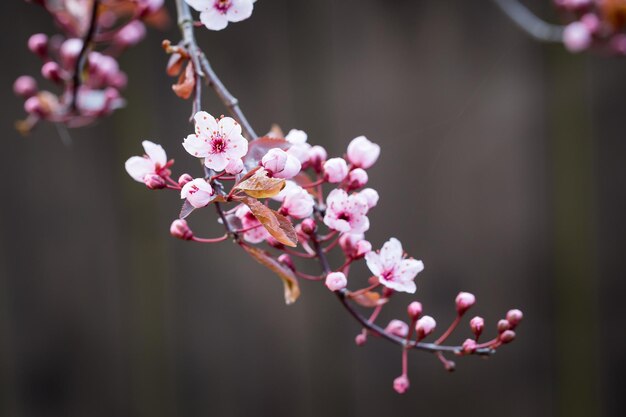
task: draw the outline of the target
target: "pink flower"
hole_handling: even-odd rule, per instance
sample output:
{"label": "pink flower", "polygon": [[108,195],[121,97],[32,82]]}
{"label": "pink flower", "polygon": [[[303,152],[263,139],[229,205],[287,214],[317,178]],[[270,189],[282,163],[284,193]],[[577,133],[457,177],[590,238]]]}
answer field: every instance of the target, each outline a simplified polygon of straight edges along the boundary
{"label": "pink flower", "polygon": [[328,182],[333,183],[340,183],[345,179],[348,174],[348,167],[346,161],[342,158],[331,158],[324,163],[323,167],[324,173],[324,177]]}
{"label": "pink flower", "polygon": [[385,329],[386,332],[394,335],[405,338],[408,334],[409,328],[405,322],[401,320],[393,319],[389,323]]}
{"label": "pink flower", "polygon": [[424,269],[423,262],[413,259],[404,259],[404,255],[400,241],[394,238],[389,239],[378,253],[374,252],[368,253],[365,257],[367,265],[372,273],[377,277],[382,285],[397,291],[413,293],[417,290],[414,281],[415,276]]}
{"label": "pink flower", "polygon": [[354,259],[359,259],[363,257],[371,251],[372,247],[370,242],[364,239],[364,234],[358,234],[344,233],[339,239],[339,244],[347,257]]}
{"label": "pink flower", "polygon": [[470,328],[476,337],[479,337],[482,332],[484,328],[484,320],[481,316],[476,316],[470,320]]}
{"label": "pink flower", "polygon": [[432,333],[436,327],[436,321],[430,316],[425,316],[417,321],[416,326],[416,331],[420,340],[426,337]]}
{"label": "pink flower", "polygon": [[347,283],[347,279],[344,273],[340,272],[333,272],[328,274],[326,278],[325,283],[329,290],[333,291],[337,291],[342,289],[346,287]]}
{"label": "pink flower", "polygon": [[359,136],[351,141],[347,149],[347,156],[350,163],[356,167],[367,169],[371,167],[375,163],[379,156],[380,152],[380,146],[370,141],[364,136]]}
{"label": "pink flower", "polygon": [[329,193],[326,203],[327,207],[324,222],[331,229],[336,230],[342,233],[363,233],[369,229],[369,220],[367,216],[368,209],[367,202],[357,194],[348,195],[345,190],[335,189]]}
{"label": "pink flower", "polygon": [[248,143],[241,133],[241,126],[233,119],[229,117],[224,117],[218,120],[206,112],[202,111],[194,115],[195,123],[195,133],[188,136],[184,141],[183,146],[190,154],[199,158],[204,158],[205,166],[216,171],[222,171],[233,160],[241,159],[247,153],[248,147]]}
{"label": "pink flower", "polygon": [[395,391],[400,394],[404,394],[409,388],[410,387],[410,383],[408,377],[405,375],[401,375],[394,380],[393,385]]}
{"label": "pink flower", "polygon": [[242,172],[244,168],[244,165],[242,159],[231,159],[227,165],[226,164],[225,170],[227,173],[232,175],[236,175]]}
{"label": "pink flower", "polygon": [[261,161],[262,166],[269,172],[271,176],[277,178],[290,179],[297,175],[301,169],[301,163],[297,158],[278,148],[273,148],[268,151]]}
{"label": "pink flower", "polygon": [[251,212],[248,206],[242,204],[235,210],[235,216],[238,217],[242,224],[243,229],[250,229],[243,233],[243,237],[247,242],[255,244],[260,243],[271,237],[269,233]]}
{"label": "pink flower", "polygon": [[290,188],[288,192],[285,195],[281,209],[282,213],[298,219],[302,219],[311,216],[315,202],[311,194],[301,187],[296,185],[295,187]]}
{"label": "pink flower", "polygon": [[125,164],[126,172],[135,180],[139,182],[144,182],[145,177],[150,174],[159,175],[169,175],[169,172],[165,172],[167,169],[167,157],[163,148],[159,145],[149,141],[143,141],[142,144],[146,154],[142,157],[138,156],[134,156],[128,159]]}
{"label": "pink flower", "polygon": [[309,159],[309,150],[312,146],[307,143],[308,136],[303,130],[292,129],[285,137],[285,138],[291,145],[287,151],[287,153],[293,156],[300,161],[301,164],[303,165],[307,163]]}
{"label": "pink flower", "polygon": [[37,82],[32,76],[22,75],[16,79],[13,85],[13,89],[15,94],[22,97],[27,98],[32,96],[36,94],[37,90]]}
{"label": "pink flower", "polygon": [[515,327],[516,326],[520,323],[523,318],[523,312],[518,309],[512,309],[507,312],[506,317],[507,321],[513,326]]}
{"label": "pink flower", "polygon": [[476,300],[474,295],[470,293],[466,292],[460,292],[455,299],[456,307],[458,314],[463,314],[470,308],[474,305]]}
{"label": "pink flower", "polygon": [[316,145],[308,149],[308,155],[307,157],[309,166],[310,166],[317,172],[321,172],[323,168],[322,168],[327,158],[327,152],[322,146]]}
{"label": "pink flower", "polygon": [[566,48],[571,52],[580,52],[588,48],[592,42],[592,37],[589,28],[584,23],[577,21],[566,26],[563,32],[563,41]]}
{"label": "pink flower", "polygon": [[253,9],[253,4],[256,0],[185,0],[191,7],[200,12],[200,20],[208,29],[218,31],[223,29],[227,26],[229,22],[238,22],[246,19],[251,16]]}
{"label": "pink flower", "polygon": [[170,229],[170,234],[174,237],[184,240],[189,240],[193,238],[193,233],[184,219],[177,219],[172,222]]}
{"label": "pink flower", "polygon": [[408,314],[411,319],[415,319],[419,317],[421,315],[422,311],[422,304],[419,302],[416,301],[412,302],[408,305],[407,310]]}
{"label": "pink flower", "polygon": [[181,190],[181,199],[187,199],[192,206],[196,208],[200,208],[205,206],[209,203],[214,192],[210,184],[204,178],[198,178],[186,183]]}
{"label": "pink flower", "polygon": [[368,180],[368,175],[366,171],[360,168],[357,168],[349,172],[347,182],[348,186],[351,190],[355,190],[360,188],[367,184]]}

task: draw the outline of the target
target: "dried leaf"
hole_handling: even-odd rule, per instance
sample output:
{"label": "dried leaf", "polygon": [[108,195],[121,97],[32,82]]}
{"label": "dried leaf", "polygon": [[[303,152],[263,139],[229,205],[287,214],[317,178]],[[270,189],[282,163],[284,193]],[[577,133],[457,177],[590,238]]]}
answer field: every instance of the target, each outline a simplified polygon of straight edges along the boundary
{"label": "dried leaf", "polygon": [[283,179],[268,177],[266,171],[262,169],[259,169],[251,176],[238,184],[235,188],[243,191],[251,197],[260,198],[269,198],[278,194],[285,186],[285,180]]}
{"label": "dried leaf", "polygon": [[176,95],[184,99],[188,99],[191,95],[195,87],[196,79],[192,62],[188,62],[183,73],[179,77],[177,84],[171,86]]}
{"label": "dried leaf", "polygon": [[287,218],[266,206],[254,198],[246,197],[239,198],[239,200],[246,204],[250,209],[252,213],[273,237],[278,241],[286,246],[295,247],[297,246],[298,240],[297,235],[293,226]]}
{"label": "dried leaf", "polygon": [[258,248],[247,245],[242,245],[243,248],[258,262],[277,274],[284,284],[284,291],[285,301],[287,305],[294,303],[300,295],[300,289],[296,278],[292,270],[280,263],[266,252]]}
{"label": "dried leaf", "polygon": [[262,158],[271,148],[278,148],[286,151],[291,145],[289,142],[281,138],[274,138],[265,136],[256,139],[249,142],[248,148],[248,152],[243,159],[243,161],[247,169],[251,169],[258,165]]}
{"label": "dried leaf", "polygon": [[383,304],[387,302],[386,298],[381,299],[380,294],[375,292],[358,292],[347,293],[346,296],[351,299],[358,304],[364,307],[375,307],[379,305]]}

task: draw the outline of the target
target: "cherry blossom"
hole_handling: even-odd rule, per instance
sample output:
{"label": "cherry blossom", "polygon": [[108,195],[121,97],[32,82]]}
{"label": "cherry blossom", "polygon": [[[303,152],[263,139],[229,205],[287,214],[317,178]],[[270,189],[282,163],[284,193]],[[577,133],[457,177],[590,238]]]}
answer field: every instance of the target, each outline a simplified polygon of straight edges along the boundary
{"label": "cherry blossom", "polygon": [[287,153],[293,156],[300,161],[301,164],[304,165],[308,162],[309,158],[309,151],[311,147],[307,142],[308,136],[303,130],[292,129],[285,137],[285,138],[291,145],[287,151]]}
{"label": "cherry blossom", "polygon": [[229,117],[223,117],[220,119],[216,119],[205,111],[200,111],[194,115],[195,125],[195,134],[188,135],[183,142],[183,146],[190,154],[199,158],[204,158],[205,166],[216,171],[223,171],[229,163],[234,160],[240,159],[247,153],[248,147],[248,142],[242,135],[241,126],[233,119]]}
{"label": "cherry blossom", "polygon": [[167,168],[168,163],[166,154],[163,148],[159,145],[147,140],[142,142],[142,145],[145,151],[145,155],[143,157],[137,156],[133,156],[126,161],[125,166],[127,173],[135,180],[139,182],[144,182],[145,178],[150,174],[159,175],[164,174],[164,172]]}
{"label": "cherry blossom", "polygon": [[267,231],[252,213],[247,205],[243,205],[238,206],[235,212],[235,216],[241,221],[243,229],[246,230],[243,234],[244,240],[250,243],[256,244],[264,241],[271,237]]}
{"label": "cherry blossom", "polygon": [[409,327],[404,321],[396,319],[392,319],[388,324],[385,329],[386,331],[399,337],[406,337],[409,331]]}
{"label": "cherry blossom", "polygon": [[361,197],[367,202],[367,204],[370,209],[376,206],[379,199],[379,195],[377,191],[371,188],[366,188],[362,190],[357,194]]}
{"label": "cherry blossom", "polygon": [[342,289],[346,287],[347,283],[347,279],[344,273],[340,272],[332,272],[327,275],[325,282],[325,284],[329,290],[333,291],[337,291]]}
{"label": "cherry blossom", "polygon": [[432,333],[436,327],[436,322],[434,318],[430,316],[424,316],[417,321],[416,326],[416,331],[418,334],[418,339],[422,339],[426,337]]}
{"label": "cherry blossom", "polygon": [[367,217],[368,207],[367,203],[362,197],[357,194],[348,195],[347,192],[341,189],[335,189],[329,193],[326,203],[327,205],[326,213],[324,217],[324,222],[329,228],[344,233],[364,233],[369,229],[370,223]]}
{"label": "cherry blossom", "polygon": [[204,178],[198,178],[186,183],[181,190],[181,199],[187,199],[192,206],[196,208],[200,208],[206,206],[211,200],[214,191],[210,184]]}
{"label": "cherry blossom", "polygon": [[285,195],[283,201],[281,212],[298,219],[303,219],[312,215],[315,202],[311,194],[301,187],[296,185],[295,187],[291,187]]}
{"label": "cherry blossom", "polygon": [[226,28],[229,22],[238,22],[246,19],[250,17],[256,0],[185,0],[188,5],[200,12],[200,20],[208,29],[218,31]]}
{"label": "cherry blossom", "polygon": [[410,258],[405,260],[402,247],[400,242],[397,238],[392,238],[385,243],[379,252],[369,252],[365,257],[368,266],[370,270],[378,279],[381,284],[391,289],[398,291],[412,293],[416,292],[416,286],[414,282],[416,275],[424,269],[423,262]]}
{"label": "cherry blossom", "polygon": [[297,158],[278,148],[273,148],[268,151],[261,161],[262,166],[267,170],[272,177],[286,179],[292,178],[300,172],[301,168],[301,163]]}
{"label": "cherry blossom", "polygon": [[349,170],[346,161],[342,158],[331,158],[326,161],[323,166],[324,173],[324,177],[328,182],[333,183],[339,183],[343,181],[348,174]]}
{"label": "cherry blossom", "polygon": [[569,24],[563,31],[563,41],[566,48],[571,52],[580,52],[587,49],[592,43],[592,37],[589,28],[584,23],[577,21]]}
{"label": "cherry blossom", "polygon": [[356,167],[367,169],[371,167],[375,163],[379,156],[380,152],[380,146],[370,141],[364,136],[359,136],[351,141],[347,149],[347,156],[350,163]]}

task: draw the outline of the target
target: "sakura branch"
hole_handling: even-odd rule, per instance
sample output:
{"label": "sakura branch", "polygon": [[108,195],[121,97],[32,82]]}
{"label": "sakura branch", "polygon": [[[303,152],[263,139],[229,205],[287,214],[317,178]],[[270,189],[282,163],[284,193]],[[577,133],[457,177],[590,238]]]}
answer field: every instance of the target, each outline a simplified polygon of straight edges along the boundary
{"label": "sakura branch", "polygon": [[[252,0],[175,0],[183,39],[177,46],[166,40],[163,47],[171,56],[167,72],[180,78],[173,88],[178,97],[192,99],[194,131],[183,139],[182,146],[191,156],[199,159],[204,167],[203,175],[196,177],[184,172],[174,180],[171,169],[173,164],[162,147],[149,141],[143,141],[144,155],[128,158],[125,168],[131,177],[151,189],[174,189],[184,201],[179,218],[171,223],[170,232],[174,237],[203,244],[213,244],[231,239],[255,260],[277,274],[283,283],[285,303],[293,304],[300,295],[299,280],[323,282],[362,328],[356,337],[357,346],[364,345],[370,336],[382,338],[397,345],[401,352],[401,375],[393,382],[394,390],[402,394],[409,388],[408,367],[408,352],[413,350],[433,353],[449,371],[454,369],[454,362],[445,356],[489,355],[515,338],[515,329],[523,317],[520,310],[510,310],[498,324],[493,338],[485,341],[479,340],[484,330],[484,320],[476,315],[466,326],[473,336],[458,344],[444,344],[462,324],[466,314],[476,301],[472,293],[460,292],[455,300],[456,318],[433,342],[426,339],[434,336],[437,324],[434,318],[422,314],[422,304],[415,300],[408,302],[406,321],[396,318],[385,324],[380,317],[385,307],[401,293],[415,294],[416,290],[415,278],[424,268],[423,262],[406,255],[399,240],[392,237],[377,251],[364,236],[370,227],[368,213],[378,205],[379,193],[368,187],[369,171],[380,155],[381,147],[363,136],[353,139],[342,157],[329,158],[324,147],[309,144],[305,131],[292,129],[285,135],[277,126],[263,137],[257,137],[234,98],[223,85],[195,41],[194,26],[201,25],[214,30],[223,29],[227,24],[249,16],[253,8]],[[224,233],[214,237],[197,237],[187,221],[194,212],[215,205],[216,220],[224,226]],[[215,117],[200,109],[202,78],[210,85],[234,117]],[[361,277],[349,274],[352,264],[364,261],[371,274]],[[200,24],[192,22],[189,5],[200,12]],[[336,266],[331,260],[341,258]],[[310,273],[316,267],[320,272]]]}
{"label": "sakura branch", "polygon": [[124,106],[125,102],[121,95],[127,81],[126,74],[120,70],[116,57],[127,48],[136,44],[146,35],[145,20],[160,26],[167,17],[162,6],[164,0],[100,0],[86,1],[64,0],[37,0],[51,15],[63,33],[51,36],[41,33],[33,34],[28,41],[28,49],[42,60],[41,75],[60,92],[55,93],[46,89],[40,89],[35,78],[29,75],[22,75],[14,83],[14,93],[25,99],[24,108],[28,117],[16,124],[17,130],[26,135],[37,123],[43,120],[72,128],[88,125]]}
{"label": "sakura branch", "polygon": [[546,22],[537,16],[517,0],[493,0],[506,15],[522,29],[538,41],[563,43],[570,52],[576,53],[591,50],[601,53],[612,55],[626,55],[626,1],[622,0],[553,0],[554,4],[566,23],[562,25],[557,25]]}

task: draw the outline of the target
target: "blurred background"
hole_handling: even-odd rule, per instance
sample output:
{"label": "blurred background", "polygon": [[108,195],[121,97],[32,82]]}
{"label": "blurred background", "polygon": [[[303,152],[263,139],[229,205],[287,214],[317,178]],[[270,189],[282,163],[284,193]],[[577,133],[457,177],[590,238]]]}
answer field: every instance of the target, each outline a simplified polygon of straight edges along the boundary
{"label": "blurred background", "polygon": [[[325,146],[333,156],[342,154],[351,138],[363,134],[383,146],[381,157],[370,173],[370,183],[381,195],[368,236],[377,249],[390,235],[400,239],[410,254],[425,261],[426,271],[418,276],[418,298],[443,327],[454,315],[453,299],[459,290],[474,292],[479,300],[472,312],[486,317],[490,333],[509,307],[518,307],[526,313],[516,341],[488,360],[459,358],[456,372],[448,375],[434,356],[417,352],[410,356],[411,390],[402,397],[393,392],[392,381],[400,372],[400,353],[396,346],[374,339],[360,349],[352,342],[359,328],[323,286],[302,282],[303,295],[295,305],[285,307],[280,281],[231,244],[199,245],[170,238],[168,228],[182,204],[175,193],[149,191],[134,181],[122,169],[127,157],[141,153],[141,140],[160,142],[177,162],[175,172],[200,173],[197,163],[179,144],[192,128],[187,122],[191,105],[172,94],[160,40],[181,38],[174,24],[167,33],[152,31],[148,39],[125,54],[121,60],[130,80],[126,93],[129,106],[93,127],[72,131],[72,146],[64,146],[53,126],[41,125],[27,138],[19,137],[12,124],[23,116],[22,101],[12,95],[11,84],[19,74],[39,74],[40,61],[25,48],[31,33],[57,31],[42,8],[18,0],[0,2],[0,49],[5,63],[0,73],[3,146],[1,154],[0,255],[0,413],[9,417],[100,416],[160,417],[165,416],[385,416],[390,415],[623,416],[626,336],[623,325],[626,258],[626,147],[623,112],[626,107],[626,60],[590,55],[569,55],[561,46],[534,43],[490,2],[383,0],[264,0],[257,2],[252,18],[220,32],[197,31],[199,42],[259,133],[269,130],[272,123],[307,131],[311,142]],[[211,211],[192,214],[191,225],[207,237],[218,232]],[[547,19],[554,18],[548,0],[524,2]],[[412,297],[404,296],[381,320],[401,316]],[[227,113],[208,91],[202,107],[213,114]],[[464,327],[452,341],[462,341],[470,333]]]}

